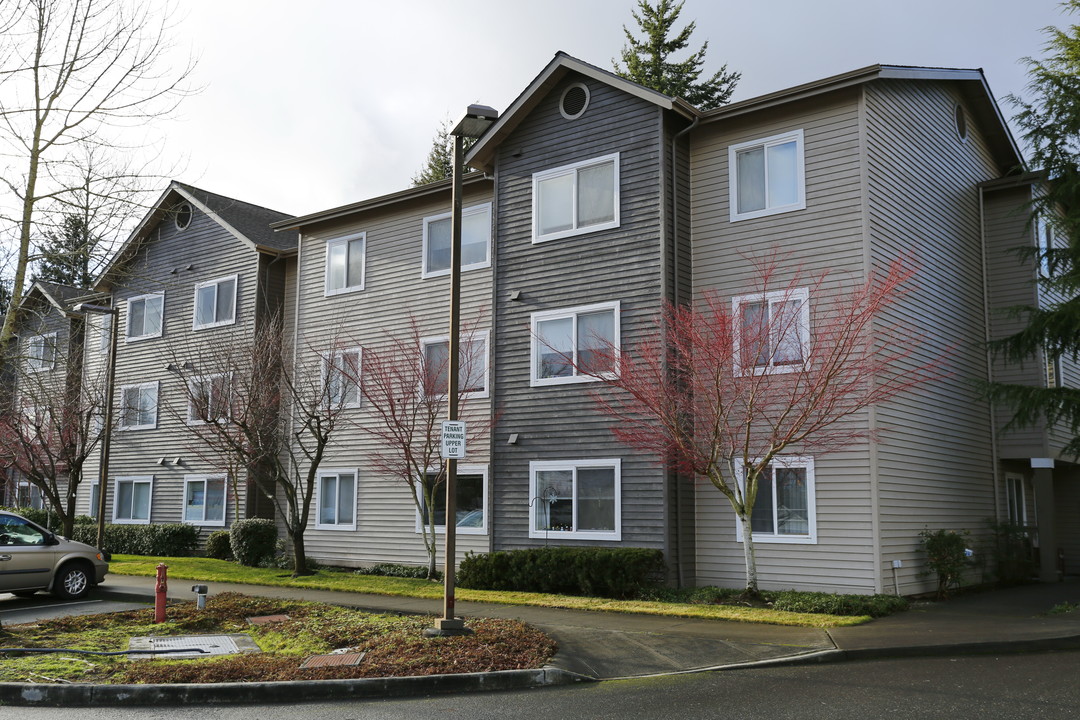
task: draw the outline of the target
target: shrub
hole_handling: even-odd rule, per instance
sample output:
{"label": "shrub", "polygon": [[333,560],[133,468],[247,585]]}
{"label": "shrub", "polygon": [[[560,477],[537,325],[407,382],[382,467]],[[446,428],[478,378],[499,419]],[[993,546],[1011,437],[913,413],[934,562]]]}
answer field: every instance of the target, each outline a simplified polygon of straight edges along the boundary
{"label": "shrub", "polygon": [[[106,552],[150,556],[179,557],[193,555],[198,545],[199,528],[191,525],[177,523],[173,524],[122,525],[106,524],[103,545],[100,549]],[[93,545],[97,544],[97,523],[76,523],[73,530],[73,540]]]}
{"label": "shrub", "polygon": [[[412,578],[427,579],[427,567],[390,563],[379,563],[368,568],[357,570],[355,574],[390,577]],[[442,573],[436,572],[436,580],[441,579]]]}
{"label": "shrub", "polygon": [[943,599],[947,597],[951,588],[959,586],[966,563],[967,531],[960,533],[942,529],[933,531],[926,529],[919,533],[923,548],[927,555],[927,569],[920,573],[925,576],[935,572],[938,581],[937,596]]}
{"label": "shrub", "polygon": [[227,530],[218,530],[210,533],[207,537],[205,544],[205,551],[206,557],[215,559],[226,560],[233,560],[233,554],[231,548],[231,533]]}
{"label": "shrub", "polygon": [[627,598],[659,583],[665,572],[662,551],[642,548],[547,547],[480,554],[468,553],[462,562],[457,576],[459,585],[466,588],[540,592],[616,598]]}
{"label": "shrub", "polygon": [[277,527],[272,520],[258,518],[240,519],[233,523],[230,532],[230,544],[233,555],[240,564],[251,567],[257,567],[274,559],[277,545]]}
{"label": "shrub", "polygon": [[796,591],[786,591],[766,592],[765,596],[775,610],[805,613],[816,613],[846,616],[855,616],[868,615],[872,617],[882,617],[908,609],[909,603],[904,597],[893,595],[852,595],[832,593]]}

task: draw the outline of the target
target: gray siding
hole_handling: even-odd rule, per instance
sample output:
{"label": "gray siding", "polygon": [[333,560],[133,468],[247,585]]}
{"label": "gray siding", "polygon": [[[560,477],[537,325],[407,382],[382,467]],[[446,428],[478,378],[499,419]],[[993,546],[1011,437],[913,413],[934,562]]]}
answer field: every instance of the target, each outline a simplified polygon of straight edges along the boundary
{"label": "gray siding", "polygon": [[[724,300],[759,288],[750,258],[760,258],[776,250],[783,259],[775,289],[782,288],[798,270],[808,278],[827,272],[827,281],[811,299],[811,333],[816,310],[832,293],[862,281],[865,263],[863,185],[864,166],[860,128],[860,107],[858,91],[842,91],[821,98],[704,126],[692,135],[693,273],[695,294],[714,293]],[[863,593],[874,589],[873,512],[869,449],[864,442],[841,452],[815,457],[817,543],[813,545],[756,542],[755,547],[761,588],[807,588]],[[800,129],[804,132],[806,209],[735,222],[729,219],[729,146]],[[697,500],[697,583],[736,587],[746,582],[742,545],[736,541],[735,515],[726,499],[709,482],[699,480]],[[866,429],[866,416],[849,419],[853,427]],[[800,454],[796,447],[786,454]]]}
{"label": "gray siding", "polygon": [[978,183],[997,177],[997,169],[977,124],[969,119],[967,141],[959,140],[954,126],[954,107],[963,101],[954,87],[940,82],[876,82],[866,87],[867,151],[871,245],[875,266],[908,252],[914,254],[919,264],[918,288],[884,318],[884,322],[909,322],[925,334],[926,347],[913,361],[930,361],[945,348],[951,348],[947,366],[949,376],[876,409],[877,423],[882,432],[877,454],[881,555],[880,574],[895,560],[901,560],[900,592],[928,591],[931,580],[916,577],[923,564],[918,535],[924,528],[970,529],[978,536],[985,527],[985,518],[994,515],[994,470],[988,405],[977,397],[973,382],[987,377],[980,226]]}
{"label": "gray siding", "polygon": [[[494,463],[500,475],[495,487],[495,547],[504,550],[545,544],[545,539],[529,539],[529,461],[621,458],[621,543],[627,545],[660,548],[670,552],[666,512],[665,473],[649,458],[632,452],[612,439],[607,418],[600,416],[590,395],[597,387],[588,383],[530,388],[530,321],[531,313],[619,300],[622,347],[630,352],[637,339],[652,331],[654,317],[661,306],[662,289],[661,204],[661,117],[653,105],[600,83],[571,75],[544,98],[499,147],[497,163],[497,238],[495,385],[500,414],[494,437]],[[532,244],[532,174],[619,152],[620,227]],[[590,105],[581,118],[566,121],[558,111],[558,101],[565,86],[584,80],[592,93]],[[566,544],[608,544],[596,541],[566,540]],[[506,442],[511,433],[519,434],[516,446]],[[521,293],[518,302],[508,299],[514,291]]]}
{"label": "gray siding", "polygon": [[[442,194],[402,201],[391,206],[364,212],[304,231],[295,285],[287,285],[287,294],[297,293],[295,345],[299,364],[334,344],[342,348],[386,349],[395,338],[409,338],[410,322],[415,321],[423,337],[447,336],[449,292],[449,277],[421,278],[423,218],[450,212],[450,191]],[[308,555],[322,562],[352,567],[388,562],[426,564],[426,556],[421,534],[416,530],[417,513],[408,487],[402,480],[379,473],[368,460],[377,440],[362,431],[363,424],[380,422],[363,403],[357,408],[344,410],[344,420],[320,468],[358,471],[356,530],[316,528],[314,517],[305,536]],[[358,232],[366,233],[366,269],[363,290],[325,296],[326,241]],[[479,333],[489,331],[491,324],[491,267],[466,270],[462,276],[462,328],[473,325]],[[488,466],[488,502],[497,479],[489,463],[489,448],[487,436],[469,444],[468,455],[458,466]],[[490,533],[481,535],[457,533],[459,557],[468,551],[484,552],[490,549]],[[462,419],[490,415],[491,398],[470,398],[463,403]],[[465,208],[491,201],[490,184],[470,185],[462,202]],[[441,533],[438,540],[440,559],[443,541]],[[489,336],[489,353],[495,340]],[[493,376],[489,373],[489,395]]]}

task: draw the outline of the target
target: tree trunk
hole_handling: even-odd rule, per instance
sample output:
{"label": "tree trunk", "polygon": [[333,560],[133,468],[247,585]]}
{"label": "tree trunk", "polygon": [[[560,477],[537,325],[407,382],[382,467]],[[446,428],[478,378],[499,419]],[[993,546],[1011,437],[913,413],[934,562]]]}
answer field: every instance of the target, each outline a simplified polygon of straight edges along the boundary
{"label": "tree trunk", "polygon": [[308,568],[306,558],[306,552],[303,534],[293,532],[291,538],[293,549],[293,557],[294,565],[292,577],[296,577],[314,574]]}
{"label": "tree trunk", "polygon": [[738,516],[742,527],[745,567],[746,573],[746,595],[750,597],[756,597],[760,595],[758,585],[758,580],[755,553],[753,542],[751,520],[748,515],[743,514]]}

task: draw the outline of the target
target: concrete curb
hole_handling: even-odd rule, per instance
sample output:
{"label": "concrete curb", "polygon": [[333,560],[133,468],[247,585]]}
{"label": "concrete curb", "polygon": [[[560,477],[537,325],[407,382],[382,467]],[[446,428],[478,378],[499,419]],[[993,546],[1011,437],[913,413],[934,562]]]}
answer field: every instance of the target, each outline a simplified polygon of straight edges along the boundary
{"label": "concrete curb", "polygon": [[207,705],[269,704],[309,701],[384,698],[468,692],[523,689],[591,682],[592,678],[551,667],[535,670],[516,670],[476,673],[363,679],[243,683],[152,685],[107,685],[0,683],[0,705],[68,707],[196,704]]}

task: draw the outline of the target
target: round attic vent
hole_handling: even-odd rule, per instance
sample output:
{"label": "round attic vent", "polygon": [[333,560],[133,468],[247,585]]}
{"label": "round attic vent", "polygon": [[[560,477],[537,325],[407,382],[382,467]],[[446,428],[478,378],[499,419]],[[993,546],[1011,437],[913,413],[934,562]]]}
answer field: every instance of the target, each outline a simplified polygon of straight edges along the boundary
{"label": "round attic vent", "polygon": [[570,86],[564,91],[560,100],[560,111],[563,117],[569,120],[575,119],[581,116],[587,108],[590,100],[590,94],[588,88],[583,84],[577,83]]}
{"label": "round attic vent", "polygon": [[182,230],[186,228],[190,224],[192,217],[192,208],[186,202],[175,207],[174,212],[174,221],[177,229]]}
{"label": "round attic vent", "polygon": [[968,133],[968,131],[965,113],[961,105],[957,104],[954,111],[954,116],[957,135],[961,141],[966,141]]}

